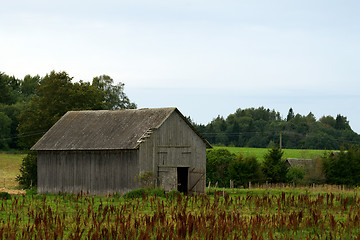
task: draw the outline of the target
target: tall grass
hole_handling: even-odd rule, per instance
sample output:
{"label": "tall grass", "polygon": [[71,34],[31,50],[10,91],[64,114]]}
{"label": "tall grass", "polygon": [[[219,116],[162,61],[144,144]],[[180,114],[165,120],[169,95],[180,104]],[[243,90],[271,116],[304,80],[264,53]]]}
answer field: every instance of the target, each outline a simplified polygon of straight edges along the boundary
{"label": "tall grass", "polygon": [[358,239],[360,235],[360,199],[357,194],[327,193],[312,194],[302,191],[295,194],[290,191],[280,191],[259,190],[252,192],[247,192],[243,194],[220,196],[199,195],[189,196],[178,194],[171,197],[167,195],[163,197],[144,195],[140,198],[104,197],[95,197],[80,195],[63,194],[59,195],[34,195],[14,196],[8,200],[0,199],[0,239]]}

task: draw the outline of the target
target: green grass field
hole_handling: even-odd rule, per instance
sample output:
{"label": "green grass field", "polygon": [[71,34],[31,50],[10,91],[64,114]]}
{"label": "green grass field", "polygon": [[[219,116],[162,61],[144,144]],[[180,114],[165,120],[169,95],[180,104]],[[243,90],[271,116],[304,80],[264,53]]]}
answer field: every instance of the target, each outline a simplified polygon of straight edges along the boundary
{"label": "green grass field", "polygon": [[15,189],[18,187],[18,183],[15,180],[16,176],[19,175],[19,170],[22,160],[26,155],[27,154],[16,154],[0,153],[0,188],[4,188],[4,178],[5,180],[5,188],[8,189]]}
{"label": "green grass field", "polygon": [[[283,149],[284,153],[283,158],[296,158],[311,159],[315,158],[320,157],[325,153],[325,150],[320,150],[300,149]],[[270,149],[264,148],[255,148],[233,147],[220,147],[214,146],[214,149],[218,149],[223,148],[228,150],[232,153],[239,154],[241,153],[245,156],[255,156],[259,161],[263,161],[264,157],[264,156],[268,151]]]}

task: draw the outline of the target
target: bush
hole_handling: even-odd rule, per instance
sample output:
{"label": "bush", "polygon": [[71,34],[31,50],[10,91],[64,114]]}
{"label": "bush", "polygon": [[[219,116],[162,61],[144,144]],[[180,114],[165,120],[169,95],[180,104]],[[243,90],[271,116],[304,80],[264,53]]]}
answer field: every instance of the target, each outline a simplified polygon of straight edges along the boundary
{"label": "bush", "polygon": [[207,173],[206,177],[207,185],[210,181],[211,182],[213,186],[217,181],[218,183],[218,187],[225,187],[229,186],[229,167],[230,163],[236,159],[236,155],[232,153],[231,153],[226,149],[215,149],[207,152],[206,175]]}
{"label": "bush", "polygon": [[302,167],[297,166],[293,166],[291,167],[290,167],[286,175],[287,182],[292,183],[299,184],[304,183],[305,171],[306,170]]}
{"label": "bush", "polygon": [[37,193],[37,187],[33,187],[31,188],[26,190],[26,195],[36,195]]}
{"label": "bush", "polygon": [[22,163],[20,169],[20,175],[18,175],[16,179],[23,188],[29,188],[37,185],[37,152],[35,151],[31,151],[22,161]]}
{"label": "bush", "polygon": [[233,180],[236,187],[240,186],[248,186],[249,181],[250,182],[260,182],[262,178],[261,166],[260,165],[256,158],[257,157],[252,156],[248,157],[244,157],[241,153],[237,159],[231,162],[229,168],[229,175],[231,180]]}
{"label": "bush", "polygon": [[0,199],[5,200],[11,199],[11,195],[9,193],[5,192],[0,192]]}
{"label": "bush", "polygon": [[160,188],[149,189],[145,189],[141,188],[142,189],[137,189],[130,191],[125,194],[124,193],[124,198],[141,198],[147,196],[151,196],[164,197],[166,196],[165,193],[164,189]]}
{"label": "bush", "polygon": [[146,193],[145,189],[137,189],[130,191],[124,194],[124,198],[141,198],[146,195]]}
{"label": "bush", "polygon": [[150,196],[165,197],[166,197],[164,189],[160,188],[155,188],[153,189],[149,189],[147,192],[148,195]]}

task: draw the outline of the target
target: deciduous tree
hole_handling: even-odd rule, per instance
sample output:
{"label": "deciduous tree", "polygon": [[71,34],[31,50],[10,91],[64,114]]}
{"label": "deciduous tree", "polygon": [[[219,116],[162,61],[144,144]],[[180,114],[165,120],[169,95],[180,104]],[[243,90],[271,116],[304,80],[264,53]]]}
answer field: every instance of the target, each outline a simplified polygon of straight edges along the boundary
{"label": "deciduous tree", "polygon": [[214,149],[207,152],[207,161],[206,165],[207,175],[206,173],[207,182],[211,182],[214,185],[217,181],[219,187],[225,187],[229,186],[229,167],[230,163],[236,159],[236,155],[232,153],[231,153],[226,149]]}
{"label": "deciduous tree", "polygon": [[262,180],[262,176],[261,167],[259,163],[256,158],[255,156],[244,157],[241,153],[237,158],[230,163],[229,168],[229,173],[230,179],[234,181],[236,187],[237,186],[248,186],[249,182],[258,183]]}
{"label": "deciduous tree", "polygon": [[72,78],[65,72],[57,72],[53,71],[41,79],[37,86],[36,79],[29,80],[32,84],[36,86],[35,94],[31,99],[26,109],[22,111],[19,117],[19,124],[18,128],[21,141],[21,146],[26,149],[30,148],[56,121],[68,111],[73,110],[93,110],[106,109],[133,108],[137,106],[130,102],[123,91],[123,84],[117,85],[112,85],[113,81],[111,78],[105,75],[99,78],[95,78],[92,86],[89,82],[80,81],[72,84]]}
{"label": "deciduous tree", "polygon": [[124,84],[122,83],[121,82],[115,85],[113,80],[110,76],[106,75],[103,75],[93,78],[92,85],[96,87],[104,94],[104,98],[103,101],[105,109],[134,109],[137,107],[135,103],[131,102],[129,98],[127,96],[124,91]]}

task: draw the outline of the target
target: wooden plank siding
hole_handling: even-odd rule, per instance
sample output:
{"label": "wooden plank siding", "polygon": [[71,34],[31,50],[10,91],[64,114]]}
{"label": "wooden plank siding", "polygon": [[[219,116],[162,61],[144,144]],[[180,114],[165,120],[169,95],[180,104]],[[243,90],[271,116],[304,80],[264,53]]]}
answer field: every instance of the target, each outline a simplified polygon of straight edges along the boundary
{"label": "wooden plank siding", "polygon": [[75,193],[83,192],[93,195],[104,195],[116,192],[123,193],[139,187],[138,183],[135,179],[139,172],[138,163],[138,150],[113,150],[109,151],[39,151],[38,156],[38,193],[56,193],[60,192]]}
{"label": "wooden plank siding", "polygon": [[[139,152],[140,172],[152,171],[157,178],[163,178],[158,181],[156,185],[163,187],[166,189],[174,189],[174,182],[178,182],[174,175],[177,167],[189,167],[189,188],[193,187],[191,192],[204,193],[206,185],[205,179],[206,169],[206,146],[204,142],[190,127],[179,114],[173,112],[163,124],[155,131],[151,135],[145,142],[140,145]],[[166,172],[171,175],[167,176],[166,177]],[[171,179],[171,182],[166,181]]]}
{"label": "wooden plank siding", "polygon": [[163,187],[166,191],[175,190],[181,185],[181,190],[190,193],[194,192],[201,193],[205,192],[206,156],[206,148],[211,146],[193,127],[181,113],[175,108],[157,108],[153,109],[142,109],[136,110],[132,109],[109,111],[105,110],[99,111],[79,111],[67,112],[31,149],[38,151],[38,193],[56,193],[60,192],[75,193],[83,192],[93,195],[104,195],[115,192],[124,193],[140,187],[140,183],[135,180],[139,175],[150,171],[154,173],[155,179],[154,186]]}

